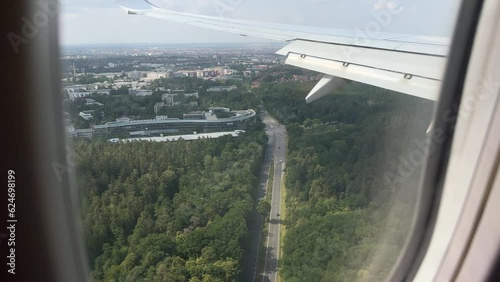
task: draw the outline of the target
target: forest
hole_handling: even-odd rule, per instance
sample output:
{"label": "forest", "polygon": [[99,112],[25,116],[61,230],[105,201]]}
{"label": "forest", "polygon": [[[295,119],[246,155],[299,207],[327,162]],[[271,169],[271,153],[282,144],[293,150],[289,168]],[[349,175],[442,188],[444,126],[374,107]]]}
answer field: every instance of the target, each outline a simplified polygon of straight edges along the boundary
{"label": "forest", "polygon": [[[230,93],[207,93],[196,80],[175,81],[175,83],[189,83],[193,89],[200,89],[200,106],[220,106],[243,108],[255,107],[262,100],[267,111],[286,125],[288,136],[286,175],[286,217],[283,222],[286,230],[282,243],[283,254],[279,264],[281,277],[287,282],[310,281],[378,281],[385,279],[405,242],[410,225],[417,192],[416,187],[423,168],[416,166],[403,178],[397,179],[399,164],[420,146],[417,141],[425,140],[433,109],[432,102],[357,83],[351,83],[345,89],[307,105],[304,100],[313,83],[265,83],[253,93],[243,93],[242,88]],[[82,214],[93,281],[241,281],[242,263],[251,215],[256,209],[255,189],[262,162],[266,139],[262,123],[258,122],[241,137],[234,139],[230,137],[192,142],[115,144],[98,141],[75,140],[75,146],[82,199]],[[258,210],[265,213],[268,209],[262,205]],[[165,79],[159,87],[171,82]]]}
{"label": "forest", "polygon": [[111,143],[102,141],[74,140],[79,185],[82,198],[82,215],[84,231],[93,281],[240,281],[241,263],[248,234],[247,224],[256,205],[256,183],[262,166],[264,145],[268,141],[261,123],[257,123],[239,138],[225,137],[217,139],[160,143],[139,142],[129,143]]}
{"label": "forest", "polygon": [[270,83],[263,86],[258,93],[269,112],[287,126],[288,138],[287,166],[285,183],[287,191],[285,228],[287,232],[282,241],[283,255],[280,264],[280,273],[285,282],[312,281],[384,281],[405,241],[413,213],[413,207],[416,197],[416,185],[422,169],[417,167],[412,175],[399,182],[393,181],[391,172],[397,171],[398,160],[417,147],[411,140],[425,140],[425,132],[430,123],[433,107],[432,102],[353,82],[343,90],[307,105],[304,99],[312,85],[291,83],[285,84]]}

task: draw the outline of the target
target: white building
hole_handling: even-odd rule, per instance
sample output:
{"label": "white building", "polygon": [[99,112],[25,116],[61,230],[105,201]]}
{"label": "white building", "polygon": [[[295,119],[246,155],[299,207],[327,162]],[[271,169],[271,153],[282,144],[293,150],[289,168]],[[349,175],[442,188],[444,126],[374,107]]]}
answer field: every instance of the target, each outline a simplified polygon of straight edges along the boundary
{"label": "white building", "polygon": [[153,95],[153,91],[152,90],[134,89],[129,89],[129,93],[130,95],[134,95],[140,97],[151,96]]}
{"label": "white building", "polygon": [[143,72],[135,70],[136,71],[133,71],[128,73],[128,77],[133,80],[141,80],[143,77]]}
{"label": "white building", "polygon": [[179,102],[175,102],[174,100],[174,96],[175,98],[176,94],[165,94],[161,96],[164,102],[164,105],[169,106],[179,105],[181,103]]}
{"label": "white building", "polygon": [[79,114],[83,119],[88,120],[92,119],[93,117],[92,115],[94,111],[90,110],[88,111],[84,111],[79,113]]}
{"label": "white building", "polygon": [[103,95],[109,95],[111,90],[112,89],[98,89],[94,92],[96,92],[96,94]]}
{"label": "white building", "polygon": [[163,102],[159,102],[155,104],[154,107],[154,111],[157,115],[159,113],[161,109],[165,106],[165,103]]}
{"label": "white building", "polygon": [[231,86],[218,86],[210,87],[206,90],[209,92],[221,92],[225,91],[227,92],[238,89],[237,88],[236,84]]}
{"label": "white building", "polygon": [[[162,95],[162,99],[165,103],[166,106],[171,106],[178,105],[182,104],[179,102],[175,102],[174,100],[176,96],[180,94],[181,93],[168,93]],[[198,92],[193,92],[195,93],[185,93],[183,94],[185,98],[192,97],[199,98],[199,96]]]}
{"label": "white building", "polygon": [[228,113],[232,111],[231,110],[230,108],[222,107],[210,107],[209,109],[209,113],[212,114],[218,113],[220,112],[224,112]]}
{"label": "white building", "polygon": [[94,99],[87,98],[85,99],[86,101],[86,105],[93,105],[102,106],[105,105],[101,103],[94,100]]}
{"label": "white building", "polygon": [[78,98],[82,98],[90,96],[93,93],[91,92],[71,92],[67,95],[69,95],[69,99],[72,101],[73,101]]}
{"label": "white building", "polygon": [[68,93],[73,92],[78,92],[85,91],[86,89],[86,85],[71,85],[73,86],[68,86],[63,89]]}
{"label": "white building", "polygon": [[163,78],[168,78],[168,73],[166,72],[147,72],[146,77],[146,78],[151,80]]}

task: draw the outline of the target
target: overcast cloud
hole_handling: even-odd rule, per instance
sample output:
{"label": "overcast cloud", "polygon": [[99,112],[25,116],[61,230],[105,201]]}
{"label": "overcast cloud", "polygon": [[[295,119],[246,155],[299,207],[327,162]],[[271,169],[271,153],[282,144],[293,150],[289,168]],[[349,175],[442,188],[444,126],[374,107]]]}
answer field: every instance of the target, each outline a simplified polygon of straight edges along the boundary
{"label": "overcast cloud", "polygon": [[[459,1],[453,0],[297,0],[151,0],[155,5],[176,11],[216,16],[224,16],[230,18],[315,26],[344,29],[364,29],[369,22],[374,20],[374,12],[390,9],[398,9],[398,14],[393,16],[388,26],[383,27],[382,31],[418,35],[449,36],[453,30],[454,19]],[[129,16],[125,11],[118,7],[118,3],[139,8],[147,6],[140,0],[64,0],[61,9],[60,35],[62,44],[128,43],[182,43],[265,42],[266,40],[241,36],[203,29],[140,16]]]}

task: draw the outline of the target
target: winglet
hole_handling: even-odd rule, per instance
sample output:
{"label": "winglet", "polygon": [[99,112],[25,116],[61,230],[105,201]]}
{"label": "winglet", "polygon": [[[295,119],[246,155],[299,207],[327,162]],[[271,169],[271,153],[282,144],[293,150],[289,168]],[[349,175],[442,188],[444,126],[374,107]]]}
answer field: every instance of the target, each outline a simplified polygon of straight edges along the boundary
{"label": "winglet", "polygon": [[310,103],[319,99],[329,94],[333,91],[343,89],[347,84],[347,80],[333,76],[325,75],[317,84],[311,91],[305,99],[306,103]]}

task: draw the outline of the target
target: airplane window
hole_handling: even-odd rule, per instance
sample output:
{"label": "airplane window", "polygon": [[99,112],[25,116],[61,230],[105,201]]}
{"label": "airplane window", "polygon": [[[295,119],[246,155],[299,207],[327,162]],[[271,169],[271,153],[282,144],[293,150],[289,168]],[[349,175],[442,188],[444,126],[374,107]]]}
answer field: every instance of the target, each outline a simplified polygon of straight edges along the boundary
{"label": "airplane window", "polygon": [[444,141],[444,133],[433,127],[433,116],[437,104],[459,1],[374,0],[356,4],[351,1],[225,1],[102,1],[80,0],[61,3],[60,26],[61,65],[66,127],[74,166],[70,171],[77,180],[84,237],[92,281],[379,281],[387,278],[408,240],[422,191],[421,182],[427,158],[432,155],[432,145]]}

